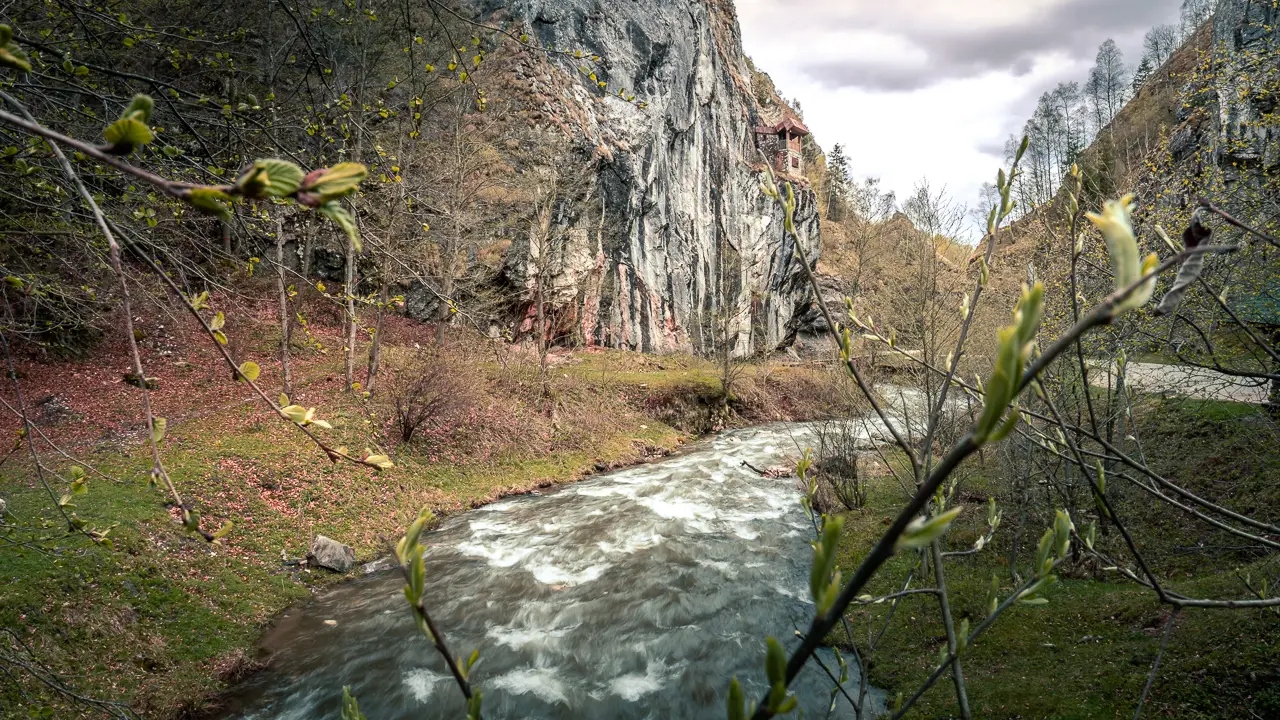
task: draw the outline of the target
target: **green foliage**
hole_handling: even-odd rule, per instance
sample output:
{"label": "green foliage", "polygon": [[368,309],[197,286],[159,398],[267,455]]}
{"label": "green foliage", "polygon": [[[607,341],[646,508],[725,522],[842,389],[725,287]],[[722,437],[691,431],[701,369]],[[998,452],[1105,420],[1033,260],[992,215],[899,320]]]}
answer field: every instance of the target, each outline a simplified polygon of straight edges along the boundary
{"label": "green foliage", "polygon": [[770,689],[767,699],[766,706],[774,715],[785,715],[794,711],[798,704],[798,700],[795,696],[788,693],[786,676],[787,668],[787,656],[780,643],[774,637],[767,637],[766,642],[766,672],[770,685]]}
{"label": "green foliage", "polygon": [[[1155,269],[1158,264],[1158,257],[1153,253],[1141,259],[1132,225],[1133,195],[1127,195],[1119,200],[1105,202],[1102,213],[1087,213],[1087,217],[1103,234],[1111,261],[1114,280],[1114,289],[1118,291],[1128,288]],[[1116,313],[1122,313],[1136,309],[1146,304],[1154,293],[1156,278],[1152,277],[1143,283],[1127,297],[1116,305]]]}
{"label": "green foliage", "polygon": [[899,538],[895,546],[895,551],[927,547],[935,540],[943,536],[963,510],[963,506],[957,506],[931,517],[920,516],[914,519]]}
{"label": "green foliage", "polygon": [[1009,411],[1008,417],[1002,420],[1006,410],[1018,397],[1023,376],[1023,369],[1035,347],[1035,337],[1039,330],[1042,315],[1044,286],[1038,281],[1031,288],[1024,286],[1021,298],[1014,312],[1014,324],[998,332],[999,344],[994,369],[984,388],[985,394],[983,410],[974,430],[974,439],[979,445],[990,442],[997,442],[1011,433],[1016,426],[1019,416],[1016,405]]}
{"label": "green foliage", "polygon": [[828,611],[840,593],[842,586],[840,573],[836,568],[836,549],[844,520],[842,516],[824,516],[821,535],[818,541],[813,544],[814,556],[811,568],[810,585],[811,597],[814,601],[816,614],[821,615]]}
{"label": "green foliage", "polygon": [[747,716],[748,712],[745,706],[746,701],[740,684],[736,677],[731,680],[726,702],[728,720],[744,720]]}
{"label": "green foliage", "polygon": [[359,251],[361,247],[359,231],[354,215],[337,201],[326,202],[318,207],[318,212],[338,224]]}
{"label": "green foliage", "polygon": [[15,69],[25,72],[29,72],[33,69],[29,56],[13,39],[12,27],[5,24],[0,24],[0,64]]}
{"label": "green foliage", "polygon": [[367,720],[366,716],[360,711],[356,698],[351,695],[349,686],[344,686],[341,713],[341,720]]}

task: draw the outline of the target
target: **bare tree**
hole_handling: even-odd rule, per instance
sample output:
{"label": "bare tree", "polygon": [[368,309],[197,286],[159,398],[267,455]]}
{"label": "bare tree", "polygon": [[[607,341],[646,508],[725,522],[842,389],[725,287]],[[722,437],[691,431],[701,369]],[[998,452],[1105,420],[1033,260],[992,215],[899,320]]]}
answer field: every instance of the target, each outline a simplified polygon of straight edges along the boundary
{"label": "bare tree", "polygon": [[1180,17],[1181,25],[1180,30],[1183,37],[1191,35],[1203,23],[1211,17],[1214,11],[1214,0],[1183,0]]}
{"label": "bare tree", "polygon": [[1129,73],[1124,62],[1123,54],[1112,39],[1107,39],[1099,48],[1094,66],[1091,70],[1085,90],[1092,107],[1096,130],[1100,130],[1110,123],[1123,106],[1126,99],[1129,86]]}
{"label": "bare tree", "polygon": [[1180,44],[1181,40],[1178,28],[1169,24],[1162,24],[1152,28],[1146,33],[1143,44],[1144,52],[1144,58],[1150,58],[1153,70],[1160,68],[1174,53]]}

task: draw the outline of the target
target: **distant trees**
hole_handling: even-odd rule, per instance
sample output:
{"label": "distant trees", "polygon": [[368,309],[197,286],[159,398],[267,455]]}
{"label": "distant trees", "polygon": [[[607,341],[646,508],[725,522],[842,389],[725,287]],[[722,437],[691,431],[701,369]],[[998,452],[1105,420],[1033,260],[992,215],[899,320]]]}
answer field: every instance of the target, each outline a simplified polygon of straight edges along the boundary
{"label": "distant trees", "polygon": [[1168,23],[1154,27],[1148,31],[1144,38],[1144,60],[1149,59],[1154,69],[1164,64],[1173,54],[1184,39],[1178,28]]}
{"label": "distant trees", "polygon": [[[1021,204],[1028,206],[1040,203],[1052,196],[1067,171],[1087,144],[1090,136],[1088,124],[1089,106],[1077,82],[1062,82],[1050,92],[1042,94],[1032,117],[1024,126],[1023,133],[1032,139],[1025,161],[1026,173],[1018,189]],[[1021,141],[1011,138],[1005,151],[1011,158]]]}
{"label": "distant trees", "polygon": [[[1033,114],[1025,123],[1021,135],[1031,139],[1023,165],[1024,173],[1015,184],[1014,192],[1023,212],[1047,201],[1056,193],[1072,164],[1095,137],[1112,122],[1128,100],[1156,75],[1192,33],[1213,15],[1214,0],[1183,0],[1180,25],[1160,24],[1148,30],[1143,40],[1143,53],[1137,66],[1132,69],[1126,65],[1123,53],[1113,39],[1107,39],[1099,47],[1085,83],[1062,83],[1040,97]],[[1006,143],[1006,161],[1011,160],[1019,144],[1016,137]]]}
{"label": "distant trees", "polygon": [[850,194],[850,179],[851,169],[842,144],[836,143],[827,159],[827,178],[824,201],[828,218],[834,221],[840,221],[843,217]]}
{"label": "distant trees", "polygon": [[1183,37],[1190,36],[1204,22],[1213,14],[1214,6],[1213,0],[1184,0],[1181,7],[1181,33]]}
{"label": "distant trees", "polygon": [[1016,181],[1014,191],[1022,212],[1045,202],[1054,196],[1069,170],[1092,140],[1111,123],[1127,101],[1157,69],[1170,58],[1183,38],[1173,25],[1162,25],[1149,30],[1144,41],[1144,55],[1136,71],[1131,72],[1125,63],[1123,53],[1113,39],[1107,39],[1099,46],[1094,63],[1083,86],[1077,82],[1062,82],[1039,98],[1033,115],[1025,123],[1020,137],[1011,136],[1006,145],[1006,161],[1012,160],[1022,135],[1031,139],[1023,163],[1024,174]]}
{"label": "distant trees", "polygon": [[1135,70],[1132,82],[1132,91],[1135,96],[1144,85],[1151,75],[1153,70],[1151,58],[1144,55],[1137,69]]}
{"label": "distant trees", "polygon": [[1109,124],[1123,106],[1128,97],[1129,83],[1129,72],[1125,64],[1123,55],[1113,39],[1108,38],[1099,48],[1093,68],[1090,73],[1086,86],[1086,90],[1094,110],[1096,125],[1099,130]]}
{"label": "distant trees", "polygon": [[848,188],[848,198],[853,213],[866,222],[879,223],[891,217],[897,209],[897,201],[896,194],[892,191],[880,189],[880,178],[867,177],[860,182],[850,182]]}

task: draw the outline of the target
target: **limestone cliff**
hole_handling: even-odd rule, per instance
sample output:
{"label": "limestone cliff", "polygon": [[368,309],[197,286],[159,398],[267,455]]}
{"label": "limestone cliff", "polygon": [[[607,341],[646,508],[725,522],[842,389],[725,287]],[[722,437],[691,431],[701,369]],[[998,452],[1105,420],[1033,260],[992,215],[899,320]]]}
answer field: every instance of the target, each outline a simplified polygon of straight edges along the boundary
{"label": "limestone cliff", "polygon": [[[797,225],[799,237],[785,236],[780,209],[761,194],[753,129],[760,119],[732,5],[725,0],[681,0],[673,2],[605,2],[601,0],[517,0],[478,6],[481,14],[503,13],[545,47],[580,49],[601,59],[593,66],[612,88],[623,88],[644,102],[644,107],[601,91],[570,56],[531,54],[515,70],[541,100],[540,117],[569,131],[594,154],[594,190],[556,218],[565,242],[548,257],[544,276],[557,321],[582,342],[651,352],[712,350],[717,344],[727,308],[730,344],[737,355],[771,350],[789,343],[794,319],[809,307],[810,295],[797,251],[798,242],[816,262],[820,230],[812,193],[800,192]],[[504,280],[517,288],[532,286],[536,271],[532,243],[517,239],[504,262]]]}

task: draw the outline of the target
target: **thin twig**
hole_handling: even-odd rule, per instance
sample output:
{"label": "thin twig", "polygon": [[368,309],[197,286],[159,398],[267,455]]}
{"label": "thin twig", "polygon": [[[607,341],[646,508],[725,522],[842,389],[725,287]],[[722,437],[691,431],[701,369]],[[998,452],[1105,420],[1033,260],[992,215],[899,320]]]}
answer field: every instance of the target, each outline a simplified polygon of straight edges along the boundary
{"label": "thin twig", "polygon": [[1140,720],[1144,706],[1158,672],[1164,654],[1167,648],[1180,608],[1175,606],[1166,622],[1166,626],[1159,649],[1135,712],[1134,720]]}

